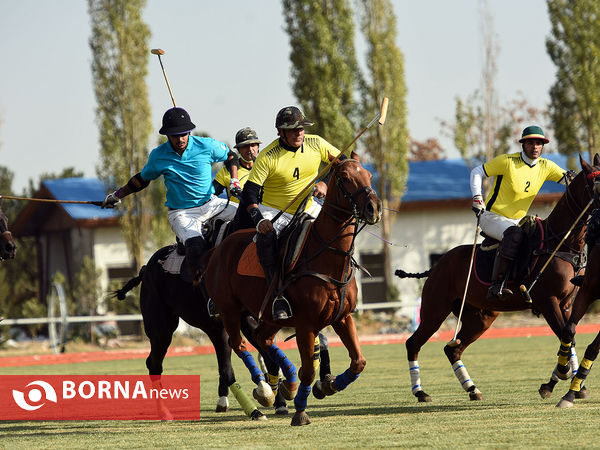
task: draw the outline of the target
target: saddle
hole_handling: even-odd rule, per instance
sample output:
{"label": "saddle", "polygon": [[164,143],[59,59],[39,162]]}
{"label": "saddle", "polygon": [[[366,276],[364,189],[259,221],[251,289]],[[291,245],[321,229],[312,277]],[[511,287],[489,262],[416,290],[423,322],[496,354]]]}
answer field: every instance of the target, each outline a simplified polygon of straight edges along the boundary
{"label": "saddle", "polygon": [[[510,268],[508,277],[508,281],[512,281],[523,278],[529,275],[537,262],[539,255],[543,253],[542,250],[544,239],[544,231],[542,222],[538,217],[530,216],[526,216],[519,224],[525,234],[523,241],[520,246],[518,254]],[[493,265],[500,242],[482,232],[481,235],[485,238],[477,248],[474,259],[474,275],[479,282],[485,285],[490,285]]]}
{"label": "saddle", "polygon": [[[305,244],[308,233],[314,221],[314,219],[308,215],[304,214],[295,226],[285,229],[278,238],[280,250],[280,260],[282,265],[280,273],[284,275],[290,272],[295,266],[298,260],[300,254]],[[253,241],[247,246],[242,255],[238,264],[237,269],[238,274],[247,276],[251,276],[264,278],[264,273],[257,256],[256,243]]]}

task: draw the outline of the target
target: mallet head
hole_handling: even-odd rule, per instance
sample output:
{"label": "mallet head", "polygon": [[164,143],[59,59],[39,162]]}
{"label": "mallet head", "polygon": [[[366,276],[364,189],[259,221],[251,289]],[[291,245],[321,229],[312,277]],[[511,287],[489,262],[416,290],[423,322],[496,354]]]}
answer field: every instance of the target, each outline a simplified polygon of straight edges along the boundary
{"label": "mallet head", "polygon": [[161,49],[151,49],[151,53],[157,55],[164,55],[165,53],[165,51]]}

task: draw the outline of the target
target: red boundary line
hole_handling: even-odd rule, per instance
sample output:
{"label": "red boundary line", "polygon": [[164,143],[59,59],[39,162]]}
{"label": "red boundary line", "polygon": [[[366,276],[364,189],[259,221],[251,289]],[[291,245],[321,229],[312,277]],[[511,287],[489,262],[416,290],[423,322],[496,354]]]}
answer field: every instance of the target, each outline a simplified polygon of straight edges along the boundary
{"label": "red boundary line", "polygon": [[[149,353],[149,349],[133,349],[129,350],[101,351],[58,354],[49,354],[7,357],[0,358],[0,367],[12,367],[42,365],[65,364],[132,359],[145,359]],[[550,328],[545,326],[537,327],[503,328],[490,329],[480,338],[484,339],[515,337],[546,336],[552,336],[553,334]],[[359,337],[361,345],[390,344],[404,343],[410,335],[408,332],[404,334],[374,335]],[[178,356],[188,356],[215,353],[211,344],[203,346],[187,346],[170,348],[167,353],[167,357]],[[599,332],[600,324],[582,324],[577,327],[578,334],[595,333]],[[454,331],[442,331],[434,335],[429,341],[448,341],[454,337]],[[291,349],[296,348],[295,339],[287,342],[281,342],[277,345],[283,349]],[[342,346],[341,341],[336,337],[328,337],[329,346]]]}

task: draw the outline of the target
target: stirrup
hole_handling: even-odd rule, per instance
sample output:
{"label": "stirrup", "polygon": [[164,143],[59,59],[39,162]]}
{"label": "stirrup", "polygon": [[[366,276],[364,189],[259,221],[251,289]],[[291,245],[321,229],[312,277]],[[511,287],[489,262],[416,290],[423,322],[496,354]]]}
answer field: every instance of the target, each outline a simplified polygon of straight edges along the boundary
{"label": "stirrup", "polygon": [[489,300],[498,299],[504,299],[506,296],[513,295],[512,291],[504,286],[504,281],[500,282],[492,282],[492,284],[488,290],[486,298]]}
{"label": "stirrup", "polygon": [[214,303],[210,297],[207,301],[207,308],[209,317],[214,318],[218,318],[219,316],[218,312]]}
{"label": "stirrup", "polygon": [[292,312],[291,307],[287,299],[281,295],[279,295],[273,300],[272,305],[272,316],[274,321],[279,321],[288,319],[293,316]]}

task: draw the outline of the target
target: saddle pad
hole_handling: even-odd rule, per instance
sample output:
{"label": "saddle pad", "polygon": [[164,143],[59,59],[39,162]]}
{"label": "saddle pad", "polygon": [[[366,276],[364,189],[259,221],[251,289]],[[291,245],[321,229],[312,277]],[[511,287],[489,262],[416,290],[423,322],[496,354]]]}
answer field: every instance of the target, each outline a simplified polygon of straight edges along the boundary
{"label": "saddle pad", "polygon": [[294,250],[292,254],[288,256],[288,255],[285,256],[286,266],[286,273],[292,270],[295,265],[302,250],[306,241],[310,228],[314,222],[314,218],[313,220],[307,220],[301,224],[301,230],[296,237],[296,241],[294,246]]}
{"label": "saddle pad", "polygon": [[256,250],[256,242],[251,242],[245,249],[238,263],[237,271],[239,275],[252,276],[257,277],[264,278],[264,273],[262,267],[259,262]]}
{"label": "saddle pad", "polygon": [[168,254],[164,260],[158,260],[159,264],[162,266],[164,271],[168,273],[175,274],[180,274],[182,264],[185,257],[184,255],[180,255],[176,250],[175,252],[176,246],[175,245],[171,251]]}

